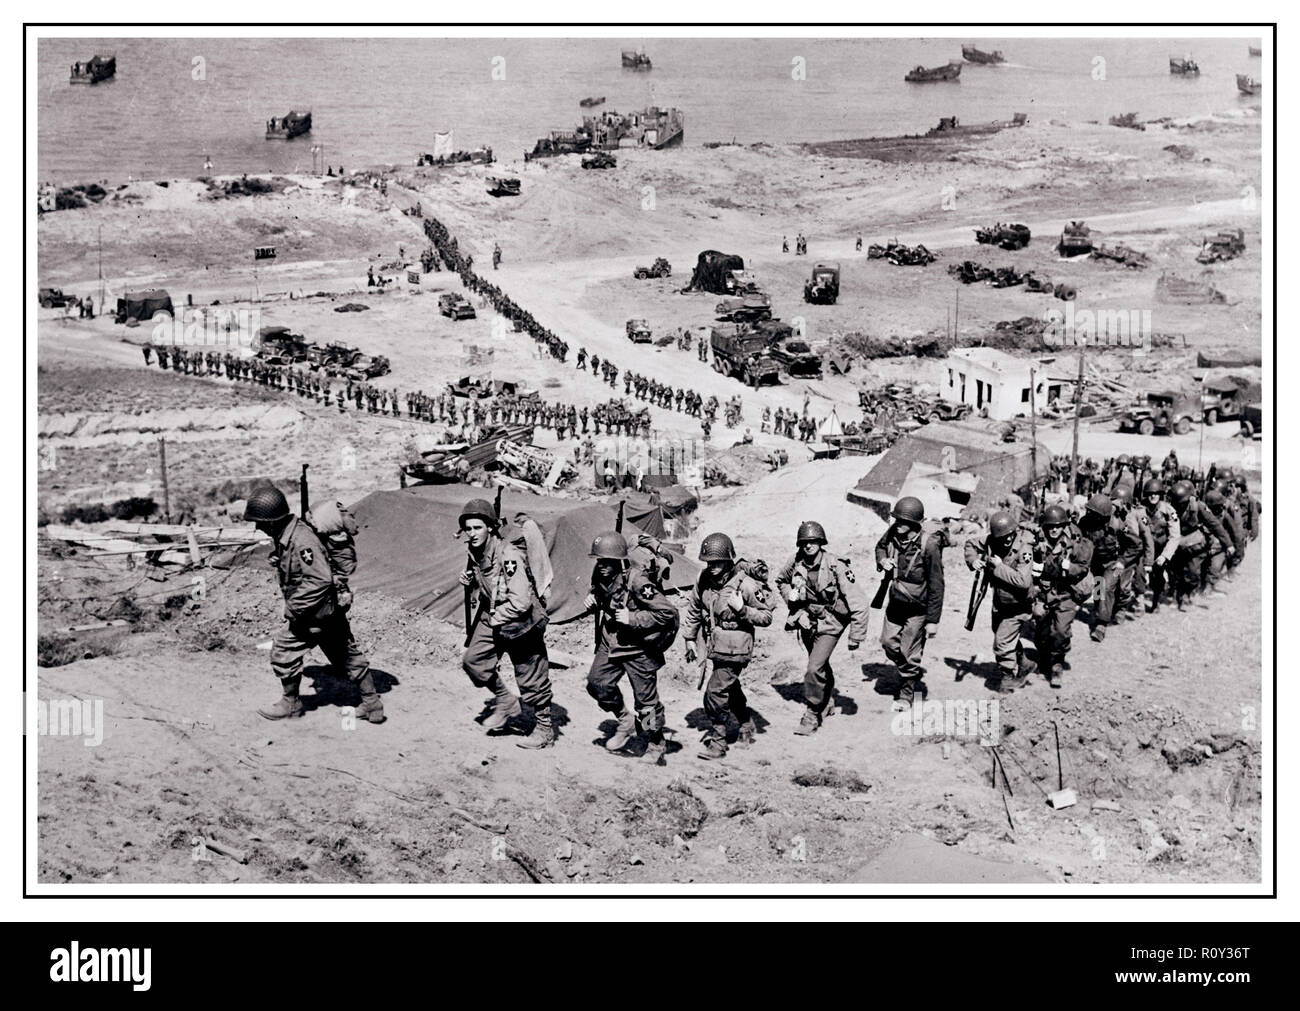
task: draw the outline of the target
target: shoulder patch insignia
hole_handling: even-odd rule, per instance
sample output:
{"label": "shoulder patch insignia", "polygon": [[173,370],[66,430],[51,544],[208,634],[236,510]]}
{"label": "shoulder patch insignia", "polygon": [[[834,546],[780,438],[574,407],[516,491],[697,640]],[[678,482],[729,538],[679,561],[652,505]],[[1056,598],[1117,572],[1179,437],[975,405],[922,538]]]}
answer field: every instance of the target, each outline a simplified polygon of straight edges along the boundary
{"label": "shoulder patch insignia", "polygon": [[766,604],[768,596],[768,590],[764,587],[760,587],[754,592],[755,600],[761,605]]}
{"label": "shoulder patch insignia", "polygon": [[517,561],[513,559],[508,559],[503,562],[503,571],[508,578],[512,578],[517,571],[518,567]]}
{"label": "shoulder patch insignia", "polygon": [[314,559],[314,555],[313,550],[309,547],[300,548],[300,557],[303,563],[308,566],[312,566]]}
{"label": "shoulder patch insignia", "polygon": [[657,592],[657,587],[652,583],[647,583],[641,587],[639,593],[641,598],[647,601],[653,599]]}

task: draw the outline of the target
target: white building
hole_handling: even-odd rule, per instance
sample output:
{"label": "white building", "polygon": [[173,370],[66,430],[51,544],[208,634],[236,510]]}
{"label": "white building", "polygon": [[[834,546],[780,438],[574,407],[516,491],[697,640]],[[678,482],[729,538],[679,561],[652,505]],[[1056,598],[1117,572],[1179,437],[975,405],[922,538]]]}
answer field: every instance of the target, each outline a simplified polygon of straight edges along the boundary
{"label": "white building", "polygon": [[940,376],[940,394],[948,402],[970,404],[976,415],[1002,420],[1030,416],[1031,369],[1036,370],[1032,395],[1038,412],[1043,410],[1052,398],[1060,395],[1061,382],[1048,380],[1049,366],[1033,359],[1018,358],[997,349],[986,347],[967,347],[953,350],[943,364]]}

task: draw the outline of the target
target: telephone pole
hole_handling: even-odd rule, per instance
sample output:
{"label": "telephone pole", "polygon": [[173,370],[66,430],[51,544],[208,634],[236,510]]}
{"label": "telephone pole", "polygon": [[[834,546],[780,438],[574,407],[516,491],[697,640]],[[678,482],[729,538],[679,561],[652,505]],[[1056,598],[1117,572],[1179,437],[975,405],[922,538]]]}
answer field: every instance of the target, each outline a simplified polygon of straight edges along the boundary
{"label": "telephone pole", "polygon": [[1072,498],[1077,492],[1077,479],[1079,448],[1079,430],[1084,384],[1084,343],[1076,343],[1078,355],[1078,374],[1074,396],[1075,411],[1074,415],[1069,494]]}

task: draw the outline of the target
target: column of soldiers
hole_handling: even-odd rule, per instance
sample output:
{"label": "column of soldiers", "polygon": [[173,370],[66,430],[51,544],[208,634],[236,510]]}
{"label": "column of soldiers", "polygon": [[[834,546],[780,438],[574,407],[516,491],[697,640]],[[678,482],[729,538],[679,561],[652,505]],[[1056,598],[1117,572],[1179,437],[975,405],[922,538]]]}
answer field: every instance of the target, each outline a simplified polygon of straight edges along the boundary
{"label": "column of soldiers", "polygon": [[[847,557],[830,552],[825,527],[812,520],[798,526],[795,552],[769,585],[766,563],[739,558],[730,537],[718,531],[703,538],[698,557],[705,567],[686,598],[684,619],[663,592],[661,561],[671,558],[654,539],[642,534],[635,548],[617,531],[603,532],[590,545],[593,570],[583,612],[595,615],[595,649],[587,680],[588,694],[616,721],[604,747],[618,752],[644,734],[644,761],[661,765],[666,754],[664,707],[658,693],[658,674],[680,630],[687,664],[698,663],[706,724],[698,757],[712,762],[727,757],[730,743],[747,748],[759,732],[742,683],[760,628],[770,627],[778,594],[787,608],[785,628],[796,633],[807,655],[798,735],[813,735],[836,710],[832,654],[845,633],[852,652],[867,638],[870,610],[883,609],[880,646],[899,674],[895,710],[905,710],[926,694],[924,652],[942,619],[945,590],[943,550],[953,544],[947,525],[926,533],[924,505],[915,497],[902,497],[893,506],[890,525],[874,547],[880,582],[870,605]],[[1201,499],[1189,481],[1178,481],[1166,494],[1162,478],[1149,478],[1138,503],[1128,485],[1092,495],[1077,515],[1061,503],[1048,504],[1034,523],[1000,510],[990,517],[986,533],[965,542],[965,563],[987,581],[999,692],[1016,691],[1036,672],[1054,689],[1061,689],[1079,608],[1090,605],[1093,639],[1120,615],[1138,613],[1146,590],[1154,612],[1170,587],[1180,608],[1200,592],[1216,596],[1258,533],[1260,512],[1243,484],[1223,479]],[[468,552],[460,583],[466,588],[467,626],[462,666],[470,681],[494,695],[480,722],[487,733],[517,732],[522,749],[548,748],[556,743],[546,642],[547,610],[524,549],[505,537],[494,505],[478,498],[465,503],[458,521]],[[303,655],[314,646],[358,686],[361,718],[377,724],[386,718],[367,661],[352,635],[347,616],[353,596],[346,580],[357,564],[350,539],[356,528],[326,509],[309,523],[291,516],[283,495],[271,486],[253,492],[244,515],[273,538],[273,560],[285,599],[286,625],[273,641],[272,666],[283,687],[281,701],[258,712],[273,720],[303,715],[298,693]],[[501,676],[501,664],[509,658],[518,695]],[[619,685],[625,675],[634,700],[630,709]]]}

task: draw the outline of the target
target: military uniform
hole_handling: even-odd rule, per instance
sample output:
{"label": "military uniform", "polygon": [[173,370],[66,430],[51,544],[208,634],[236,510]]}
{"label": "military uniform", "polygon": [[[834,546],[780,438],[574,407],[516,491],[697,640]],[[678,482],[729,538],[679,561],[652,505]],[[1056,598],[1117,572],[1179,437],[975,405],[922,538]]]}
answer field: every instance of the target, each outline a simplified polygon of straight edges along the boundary
{"label": "military uniform", "polygon": [[[736,562],[721,587],[710,585],[707,568],[701,575],[688,598],[686,618],[682,630],[683,641],[692,645],[703,628],[705,635],[704,649],[714,668],[706,686],[703,706],[712,726],[705,739],[724,742],[727,713],[731,713],[742,726],[749,722],[750,716],[740,677],[752,657],[755,627],[768,627],[772,620],[773,601],[769,590],[748,574],[748,567],[742,562]],[[738,610],[731,607],[730,598],[734,592],[740,592],[742,603]]]}
{"label": "military uniform", "polygon": [[[678,610],[665,597],[655,579],[643,568],[633,567],[618,573],[607,587],[593,581],[592,590],[599,610],[605,613],[599,640],[588,676],[587,690],[601,710],[621,717],[627,710],[618,683],[625,673],[633,692],[637,719],[643,730],[653,735],[663,730],[665,713],[658,694],[657,673],[664,663],[664,652],[676,636],[679,625]],[[613,613],[624,608],[630,611],[626,625],[614,620]]]}
{"label": "military uniform", "polygon": [[941,530],[924,537],[920,533],[905,539],[899,537],[896,525],[892,525],[874,547],[878,569],[884,571],[886,558],[893,557],[894,575],[889,588],[883,621],[881,644],[888,659],[895,664],[902,679],[918,679],[926,673],[921,664],[926,637],[926,625],[938,625],[942,614],[945,587],[942,557],[946,536]]}
{"label": "military uniform", "polygon": [[1037,595],[1034,605],[1035,621],[1034,636],[1040,673],[1052,683],[1053,687],[1059,687],[1060,673],[1071,645],[1073,623],[1079,606],[1089,600],[1092,594],[1091,564],[1093,545],[1074,524],[1070,524],[1055,543],[1045,536],[1035,549],[1035,567],[1040,569],[1037,578]]}
{"label": "military uniform", "polygon": [[1225,553],[1231,545],[1231,539],[1221,522],[1199,499],[1191,497],[1178,514],[1181,537],[1175,561],[1176,577],[1176,593],[1180,603],[1197,590],[1213,555],[1220,552]]}
{"label": "military uniform", "polygon": [[1150,569],[1149,586],[1152,596],[1151,610],[1156,610],[1165,589],[1168,567],[1175,555],[1181,537],[1178,513],[1167,500],[1162,499],[1153,506],[1146,507],[1147,527],[1150,532],[1149,553],[1145,563]]}
{"label": "military uniform", "polygon": [[478,558],[471,553],[468,564],[480,617],[462,657],[462,668],[476,686],[490,688],[500,701],[512,706],[509,692],[499,676],[498,667],[503,657],[510,656],[522,701],[534,707],[538,721],[549,727],[552,690],[544,632],[547,624],[546,612],[533,587],[524,555],[516,546],[497,535],[491,535]]}
{"label": "military uniform", "polygon": [[304,654],[313,647],[320,647],[336,670],[355,682],[361,680],[369,668],[369,661],[354,641],[346,612],[339,605],[337,584],[327,550],[311,527],[296,518],[291,518],[281,535],[271,559],[284,597],[286,623],[273,638],[271,660],[273,670],[285,686],[295,688],[300,677]]}
{"label": "military uniform", "polygon": [[804,682],[804,701],[809,708],[821,716],[832,706],[835,681],[830,658],[841,636],[849,629],[849,645],[855,648],[866,636],[869,617],[868,601],[852,570],[849,558],[834,558],[823,548],[811,565],[801,551],[787,563],[776,577],[776,585],[786,599],[789,615],[786,628],[796,628],[808,656]]}
{"label": "military uniform", "polygon": [[1133,516],[1126,518],[1113,514],[1098,525],[1090,524],[1082,530],[1094,546],[1091,563],[1097,592],[1097,601],[1094,607],[1092,625],[1095,638],[1105,633],[1096,631],[1113,623],[1117,607],[1123,603],[1121,577],[1126,565],[1126,560],[1142,550],[1142,536]]}
{"label": "military uniform", "polygon": [[1024,656],[1021,638],[1030,629],[1033,591],[1033,552],[1036,539],[1030,531],[1020,526],[1005,554],[998,554],[991,538],[967,540],[965,547],[965,560],[972,570],[985,565],[989,558],[995,563],[988,569],[988,584],[992,591],[991,619],[994,636],[994,654],[1004,679],[1015,679],[1023,676],[1033,669]]}

